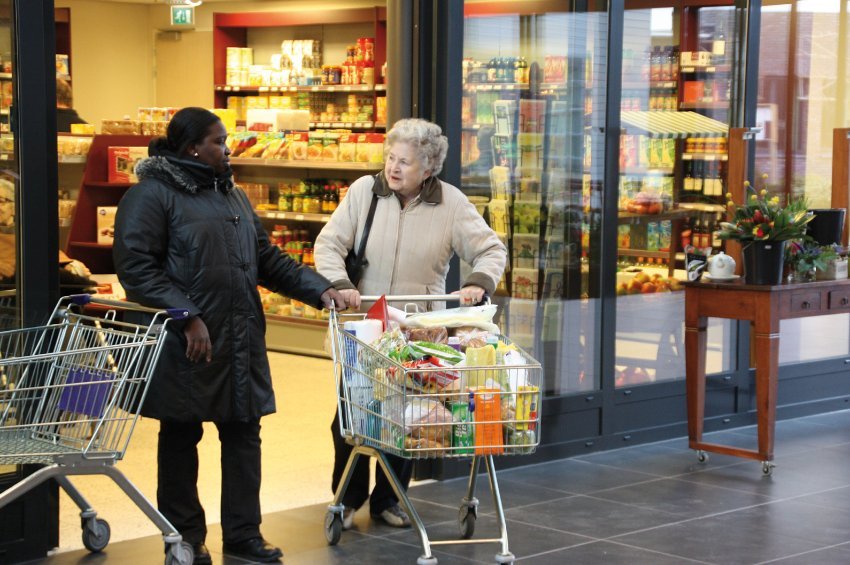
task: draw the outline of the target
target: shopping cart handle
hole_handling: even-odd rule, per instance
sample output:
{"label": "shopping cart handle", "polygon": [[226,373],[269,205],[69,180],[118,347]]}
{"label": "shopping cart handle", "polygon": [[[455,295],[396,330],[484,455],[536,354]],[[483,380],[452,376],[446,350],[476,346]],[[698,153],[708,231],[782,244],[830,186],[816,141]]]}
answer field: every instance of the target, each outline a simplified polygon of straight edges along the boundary
{"label": "shopping cart handle", "polygon": [[181,320],[189,317],[189,311],[184,308],[170,308],[162,309],[150,308],[134,302],[105,299],[95,297],[89,294],[77,294],[68,296],[68,299],[77,306],[84,306],[89,304],[93,304],[116,307],[125,310],[133,310],[151,313],[158,313],[164,311],[173,319],[177,320]]}
{"label": "shopping cart handle", "polygon": [[[389,295],[383,296],[388,302],[401,302],[405,301],[409,302],[426,301],[459,301],[461,297],[459,294],[434,294],[432,295]],[[361,295],[361,301],[376,301],[382,298],[382,296]]]}
{"label": "shopping cart handle", "polygon": [[[389,302],[409,302],[432,301],[455,301],[459,302],[461,298],[460,294],[436,294],[432,295],[386,295],[384,298]],[[370,296],[361,296],[361,300],[369,302],[380,300],[381,296]],[[490,296],[485,292],[483,299],[477,305],[485,305],[490,303]]]}

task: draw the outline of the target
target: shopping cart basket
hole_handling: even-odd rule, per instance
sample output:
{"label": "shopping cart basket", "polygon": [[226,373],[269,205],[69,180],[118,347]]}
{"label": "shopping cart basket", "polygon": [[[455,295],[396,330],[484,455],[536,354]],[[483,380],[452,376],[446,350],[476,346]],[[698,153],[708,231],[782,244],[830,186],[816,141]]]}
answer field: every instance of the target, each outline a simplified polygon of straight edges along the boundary
{"label": "shopping cart basket", "polygon": [[[481,366],[446,366],[442,367],[406,366],[344,330],[344,319],[350,316],[332,311],[329,320],[335,378],[340,392],[338,402],[341,435],[354,447],[325,520],[326,539],[333,546],[341,537],[344,507],[342,501],[359,456],[373,456],[386,474],[394,491],[416,528],[424,553],[416,560],[419,565],[436,564],[438,559],[431,554],[431,545],[498,542],[502,547],[495,560],[500,563],[512,563],[515,558],[509,550],[505,518],[492,456],[533,453],[539,443],[541,365],[503,336],[499,336],[501,354],[508,351],[503,363]],[[458,518],[460,539],[430,541],[422,521],[386,459],[386,453],[412,459],[437,458],[472,458],[467,493],[460,504]],[[480,460],[485,462],[500,532],[500,538],[472,540],[477,516],[478,499],[474,496]],[[387,301],[407,303],[459,300],[459,295],[415,295],[411,296],[386,296]],[[363,296],[365,302],[380,298]]]}
{"label": "shopping cart basket", "polygon": [[[192,564],[193,551],[169,522],[114,465],[125,453],[166,335],[169,319],[186,317],[186,310],[157,311],[131,303],[96,299],[86,294],[60,298],[46,325],[0,332],[0,374],[5,385],[0,388],[0,465],[41,464],[46,465],[0,494],[0,509],[48,479],[55,479],[81,510],[82,542],[92,552],[101,551],[109,543],[110,529],[69,480],[69,476],[103,474],[111,478],[162,532],[167,548],[165,564]],[[150,325],[137,325],[118,320],[117,311],[136,310],[153,314]],[[86,304],[96,305],[103,316],[92,315]]]}

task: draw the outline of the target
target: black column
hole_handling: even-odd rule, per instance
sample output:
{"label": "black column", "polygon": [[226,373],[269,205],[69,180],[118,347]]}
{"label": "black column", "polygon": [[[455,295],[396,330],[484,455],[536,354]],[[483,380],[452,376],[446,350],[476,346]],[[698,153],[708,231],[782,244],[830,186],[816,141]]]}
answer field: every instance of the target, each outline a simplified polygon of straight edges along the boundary
{"label": "black column", "polygon": [[43,323],[58,298],[58,186],[55,88],[55,29],[53,0],[34,2],[30,0],[14,0],[13,36],[15,57],[13,66],[14,86],[13,132],[15,136],[20,178],[16,215],[18,227],[18,289],[24,325],[29,326]]}

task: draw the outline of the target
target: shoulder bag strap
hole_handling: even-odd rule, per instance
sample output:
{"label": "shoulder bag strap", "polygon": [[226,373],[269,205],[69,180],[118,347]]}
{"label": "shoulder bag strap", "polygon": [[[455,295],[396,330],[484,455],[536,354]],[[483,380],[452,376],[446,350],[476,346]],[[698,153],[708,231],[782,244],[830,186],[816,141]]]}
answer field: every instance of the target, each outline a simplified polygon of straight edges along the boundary
{"label": "shoulder bag strap", "polygon": [[[378,199],[377,194],[373,193],[372,199],[367,217],[358,251],[356,256],[362,261],[364,257],[366,245],[369,235],[377,204]],[[375,182],[379,182],[376,178]]]}

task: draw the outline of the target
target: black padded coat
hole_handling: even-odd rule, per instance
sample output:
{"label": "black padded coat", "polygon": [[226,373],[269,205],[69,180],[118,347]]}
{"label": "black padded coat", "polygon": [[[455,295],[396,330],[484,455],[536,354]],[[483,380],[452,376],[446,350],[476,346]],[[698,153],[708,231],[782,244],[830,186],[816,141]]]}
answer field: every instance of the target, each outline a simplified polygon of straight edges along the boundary
{"label": "black padded coat", "polygon": [[326,279],[283,254],[271,243],[243,191],[234,186],[231,175],[216,176],[210,166],[161,151],[137,165],[140,182],[129,189],[117,207],[113,253],[116,271],[129,300],[154,308],[184,308],[201,317],[209,330],[212,346],[212,362],[191,363],[185,356],[186,342],[180,323],[172,324],[140,413],[161,420],[190,421],[248,421],[275,412],[275,402],[265,344],[265,320],[257,285],[319,307],[321,294],[331,286]]}

